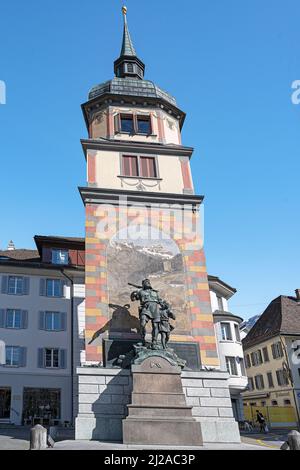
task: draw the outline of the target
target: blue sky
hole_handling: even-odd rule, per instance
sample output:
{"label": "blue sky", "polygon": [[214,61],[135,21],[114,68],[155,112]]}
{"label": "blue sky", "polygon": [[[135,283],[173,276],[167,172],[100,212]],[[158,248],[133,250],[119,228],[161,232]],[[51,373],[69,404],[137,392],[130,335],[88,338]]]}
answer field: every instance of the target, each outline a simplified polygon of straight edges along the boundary
{"label": "blue sky", "polygon": [[[300,286],[299,239],[299,182],[300,174],[299,151],[300,107],[291,103],[291,83],[300,78],[299,59],[299,29],[300,3],[296,0],[188,0],[184,2],[177,0],[127,0],[128,19],[132,37],[139,55],[147,65],[146,78],[151,79],[176,97],[179,105],[187,114],[183,135],[183,143],[195,147],[192,166],[197,193],[205,195],[205,241],[208,270],[237,288],[238,292],[231,302],[231,310],[245,317],[260,313],[273,298],[281,294],[290,295]],[[0,77],[7,85],[7,105],[0,105],[1,207],[0,247],[4,249],[11,238],[18,247],[33,247],[32,237],[36,234],[84,236],[84,211],[77,187],[85,184],[86,167],[79,139],[87,136],[80,107],[92,86],[113,77],[113,60],[119,56],[122,33],[121,0],[26,0],[2,0],[0,10]]]}

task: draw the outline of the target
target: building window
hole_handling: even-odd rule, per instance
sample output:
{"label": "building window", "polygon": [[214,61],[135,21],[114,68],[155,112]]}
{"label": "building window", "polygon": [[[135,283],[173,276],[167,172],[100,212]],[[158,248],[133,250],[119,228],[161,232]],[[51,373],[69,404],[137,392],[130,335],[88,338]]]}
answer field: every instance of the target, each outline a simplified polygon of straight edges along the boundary
{"label": "building window", "polygon": [[238,324],[234,324],[235,335],[236,339],[237,342],[241,342],[240,333],[239,326]]}
{"label": "building window", "polygon": [[46,296],[49,297],[62,297],[62,284],[60,280],[52,279],[47,279],[46,282]]}
{"label": "building window", "polygon": [[6,313],[6,328],[16,329],[20,329],[22,324],[22,311],[20,310],[8,309]]}
{"label": "building window", "polygon": [[134,124],[133,115],[122,115],[121,113],[120,118],[120,126],[121,132],[132,134],[134,134]]}
{"label": "building window", "polygon": [[9,276],[8,283],[8,294],[15,295],[22,295],[23,293],[23,277]]}
{"label": "building window", "polygon": [[284,405],[286,406],[290,406],[291,405],[291,401],[289,399],[285,399],[284,401]]}
{"label": "building window", "polygon": [[243,377],[247,376],[245,368],[244,360],[243,358],[239,358],[240,362],[241,373]]}
{"label": "building window", "polygon": [[24,388],[23,397],[23,416],[26,424],[26,420],[32,423],[32,418],[40,419],[44,424],[51,424],[51,420],[59,420],[61,417],[61,393],[60,389],[50,389]]}
{"label": "building window", "polygon": [[262,355],[260,350],[259,350],[252,353],[251,352],[251,357],[252,365],[255,366],[259,365],[263,363]]}
{"label": "building window", "polygon": [[151,125],[151,121],[150,116],[137,116],[137,130],[139,134],[144,134],[148,135],[152,133]]}
{"label": "building window", "polygon": [[267,376],[269,388],[274,388],[274,385],[272,372],[268,372],[270,373],[267,373]]}
{"label": "building window", "polygon": [[132,63],[128,63],[127,66],[127,72],[130,73],[134,73],[134,65]]}
{"label": "building window", "polygon": [[217,296],[218,305],[218,309],[221,311],[224,311],[224,307],[223,298],[221,296]]}
{"label": "building window", "polygon": [[226,362],[226,366],[228,373],[232,376],[237,376],[238,374],[236,361],[235,357],[227,357],[225,358]]}
{"label": "building window", "polygon": [[253,391],[254,389],[254,381],[252,377],[249,377],[248,380],[248,385],[249,391]]}
{"label": "building window", "polygon": [[277,381],[279,386],[284,386],[289,384],[289,382],[287,374],[285,370],[278,370],[276,371]]}
{"label": "building window", "polygon": [[265,347],[261,350],[263,351],[264,362],[269,362],[269,358],[268,349],[269,348]]}
{"label": "building window", "polygon": [[26,365],[26,348],[21,347],[17,346],[6,346],[6,366],[11,367],[25,367]]}
{"label": "building window", "polygon": [[266,406],[266,401],[261,401],[261,406],[264,407]]}
{"label": "building window", "polygon": [[45,348],[45,367],[48,368],[58,368],[59,366],[59,349],[51,349],[47,348],[46,350]]}
{"label": "building window", "polygon": [[62,329],[62,314],[58,312],[45,312],[45,330],[50,331],[61,331]]}
{"label": "building window", "polygon": [[277,400],[272,400],[271,404],[273,405],[271,406],[278,406],[278,404]]}
{"label": "building window", "polygon": [[256,402],[250,402],[250,406],[255,407],[257,406]]}
{"label": "building window", "polygon": [[248,353],[245,357],[246,364],[246,368],[251,368],[251,363],[249,354]]}
{"label": "building window", "polygon": [[[152,130],[151,119],[150,115],[141,115],[125,114],[115,115],[115,129],[116,133],[121,132],[133,135],[135,134],[152,135]],[[128,64],[127,67],[128,69]]]}
{"label": "building window", "polygon": [[283,350],[281,342],[277,342],[277,343],[272,344],[272,354],[274,359],[281,358],[283,357]]}
{"label": "building window", "polygon": [[67,265],[69,262],[69,254],[67,250],[59,250],[53,249],[52,252],[52,264],[63,265]]}
{"label": "building window", "polygon": [[156,158],[150,157],[125,156],[124,156],[122,158],[122,176],[134,177],[149,178],[157,178]]}
{"label": "building window", "polygon": [[259,390],[264,389],[264,382],[263,375],[260,374],[260,375],[255,376],[255,381],[256,389]]}
{"label": "building window", "polygon": [[230,323],[226,323],[222,322],[221,324],[221,328],[222,340],[227,341],[231,341],[232,339],[232,335]]}

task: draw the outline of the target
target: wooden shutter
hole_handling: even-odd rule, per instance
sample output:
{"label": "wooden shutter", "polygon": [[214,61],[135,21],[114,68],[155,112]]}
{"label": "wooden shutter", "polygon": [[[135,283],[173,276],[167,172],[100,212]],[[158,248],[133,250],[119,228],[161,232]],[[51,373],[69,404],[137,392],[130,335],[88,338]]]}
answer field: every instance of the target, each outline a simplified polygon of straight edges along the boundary
{"label": "wooden shutter", "polygon": [[24,347],[20,347],[19,366],[20,367],[26,367],[27,359],[27,348]]}
{"label": "wooden shutter", "polygon": [[40,311],[39,314],[39,323],[38,321],[39,330],[45,330],[46,325],[45,324],[46,316],[46,312],[42,311]]}
{"label": "wooden shutter", "polygon": [[46,279],[40,279],[40,296],[46,296]]}
{"label": "wooden shutter", "polygon": [[21,328],[23,329],[27,329],[28,327],[28,311],[24,310],[21,313]]}
{"label": "wooden shutter", "polygon": [[6,315],[6,310],[4,309],[0,309],[0,328],[5,328],[5,327],[6,319],[5,321]]}
{"label": "wooden shutter", "polygon": [[2,276],[1,286],[1,290],[2,294],[7,294],[8,292],[8,276]]}
{"label": "wooden shutter", "polygon": [[62,331],[66,331],[67,327],[67,313],[64,312],[60,314],[61,318],[60,319],[60,328]]}
{"label": "wooden shutter", "polygon": [[114,116],[114,132],[115,134],[120,132],[121,125],[120,124],[120,114],[118,114]]}
{"label": "wooden shutter", "polygon": [[30,285],[30,279],[31,278],[25,277],[23,279],[23,295],[29,295]]}
{"label": "wooden shutter", "polygon": [[67,351],[64,349],[60,349],[59,352],[59,367],[62,369],[66,369],[67,367]]}
{"label": "wooden shutter", "polygon": [[78,251],[76,250],[69,250],[69,256],[70,264],[73,265],[78,265]]}
{"label": "wooden shutter", "polygon": [[82,250],[78,252],[78,265],[83,266],[85,266],[85,252],[86,251]]}
{"label": "wooden shutter", "polygon": [[43,348],[39,348],[38,351],[38,368],[44,368],[44,350]]}

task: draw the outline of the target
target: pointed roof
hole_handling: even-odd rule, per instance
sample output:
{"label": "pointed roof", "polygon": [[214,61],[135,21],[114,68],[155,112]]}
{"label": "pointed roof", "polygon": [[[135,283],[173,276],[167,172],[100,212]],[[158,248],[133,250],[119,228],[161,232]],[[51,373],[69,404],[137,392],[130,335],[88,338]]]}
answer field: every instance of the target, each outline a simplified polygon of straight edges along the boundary
{"label": "pointed roof", "polygon": [[300,304],[295,297],[280,296],[272,301],[252,328],[243,341],[244,348],[248,348],[280,334],[285,335],[300,335]]}
{"label": "pointed roof", "polygon": [[130,34],[128,27],[127,18],[127,7],[123,6],[122,10],[124,19],[124,25],[123,40],[122,45],[121,52],[120,56],[131,56],[135,57],[137,56]]}

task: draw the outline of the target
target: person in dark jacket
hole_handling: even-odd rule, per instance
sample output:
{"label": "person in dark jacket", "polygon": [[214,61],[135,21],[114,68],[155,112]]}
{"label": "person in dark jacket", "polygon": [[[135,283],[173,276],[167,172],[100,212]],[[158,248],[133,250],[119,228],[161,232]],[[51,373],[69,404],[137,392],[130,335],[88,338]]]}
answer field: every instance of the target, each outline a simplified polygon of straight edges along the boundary
{"label": "person in dark jacket", "polygon": [[265,427],[266,429],[266,422],[264,417],[262,413],[258,410],[256,410],[257,416],[256,422],[258,422],[260,426],[260,432],[266,432]]}

